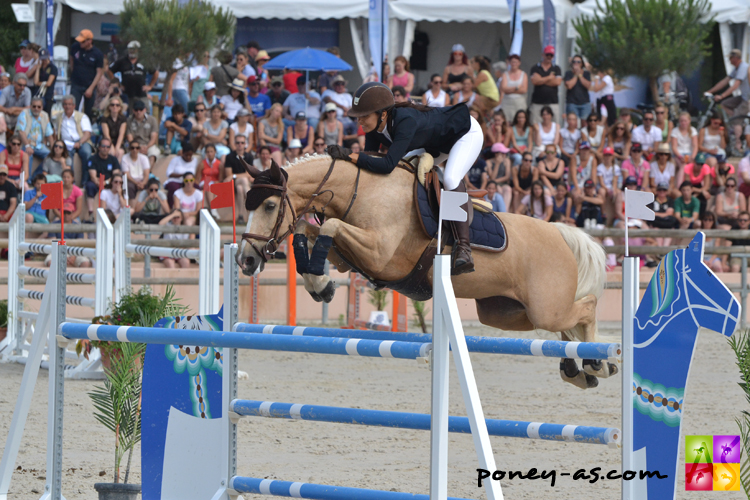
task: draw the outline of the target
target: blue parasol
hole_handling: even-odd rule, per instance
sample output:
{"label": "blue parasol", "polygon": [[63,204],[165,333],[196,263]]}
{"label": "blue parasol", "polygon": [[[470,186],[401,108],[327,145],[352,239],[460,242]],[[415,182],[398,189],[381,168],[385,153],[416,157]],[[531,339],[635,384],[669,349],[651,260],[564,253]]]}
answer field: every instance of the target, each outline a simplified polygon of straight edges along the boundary
{"label": "blue parasol", "polygon": [[264,66],[265,69],[274,70],[278,70],[289,69],[307,71],[349,71],[353,67],[340,58],[325,51],[308,47],[306,48],[286,52],[268,61]]}

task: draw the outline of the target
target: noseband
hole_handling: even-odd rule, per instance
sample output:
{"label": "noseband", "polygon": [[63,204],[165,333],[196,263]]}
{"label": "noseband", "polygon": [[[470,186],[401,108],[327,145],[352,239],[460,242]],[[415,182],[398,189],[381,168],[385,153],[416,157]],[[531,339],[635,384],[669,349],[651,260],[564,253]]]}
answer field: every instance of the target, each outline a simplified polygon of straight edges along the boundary
{"label": "noseband", "polygon": [[[311,206],[317,197],[324,192],[331,192],[331,198],[326,205],[327,206],[333,198],[333,194],[330,190],[322,191],[323,187],[329,179],[333,171],[336,159],[332,159],[328,171],[310,199],[298,215],[295,211],[288,196],[287,189],[287,179],[283,174],[281,177],[281,185],[269,184],[252,184],[251,188],[260,188],[278,191],[281,198],[279,209],[276,221],[270,235],[268,236],[249,233],[243,233],[241,239],[251,245],[251,246],[260,257],[264,263],[268,263],[268,258],[276,253],[281,242],[294,232],[294,228]],[[288,224],[286,232],[279,236],[279,234],[284,224],[285,214],[286,210],[284,206],[288,206],[292,217],[292,222]],[[261,251],[252,240],[257,240],[264,241],[265,244]]]}

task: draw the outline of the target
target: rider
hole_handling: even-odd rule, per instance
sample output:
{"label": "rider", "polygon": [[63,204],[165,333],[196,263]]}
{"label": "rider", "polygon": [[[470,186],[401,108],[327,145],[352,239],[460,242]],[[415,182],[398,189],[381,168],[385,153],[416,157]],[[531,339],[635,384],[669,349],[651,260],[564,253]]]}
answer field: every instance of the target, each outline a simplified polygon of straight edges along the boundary
{"label": "rider", "polygon": [[[732,72],[707,91],[707,94],[712,94],[715,101],[721,101],[722,107],[729,112],[730,116],[740,116],[750,114],[750,68],[747,63],[742,61],[742,51],[738,49],[733,49],[729,55],[729,60],[733,68]],[[734,127],[736,147],[738,151],[742,151],[741,145],[742,137],[742,120],[736,121]],[[716,92],[726,87],[729,83],[730,79],[734,80],[732,85],[727,88],[722,93],[714,94]],[[742,94],[738,96],[731,96],[739,88]]]}
{"label": "rider", "polygon": [[[381,158],[363,153],[353,153],[350,149],[335,145],[328,146],[328,152],[333,158],[351,161],[359,167],[380,174],[388,174],[397,166],[398,162],[410,152],[421,149],[431,154],[436,165],[446,161],[444,183],[446,190],[466,192],[462,180],[477,158],[483,145],[483,134],[479,123],[470,115],[467,105],[461,104],[450,107],[432,108],[407,102],[396,104],[391,90],[383,83],[371,82],[360,86],[354,94],[353,105],[347,114],[356,119],[365,132],[365,151],[378,151],[382,143],[388,148],[388,153]],[[452,274],[456,275],[474,271],[474,265],[471,254],[469,235],[469,222],[450,221],[457,243],[454,248]]]}

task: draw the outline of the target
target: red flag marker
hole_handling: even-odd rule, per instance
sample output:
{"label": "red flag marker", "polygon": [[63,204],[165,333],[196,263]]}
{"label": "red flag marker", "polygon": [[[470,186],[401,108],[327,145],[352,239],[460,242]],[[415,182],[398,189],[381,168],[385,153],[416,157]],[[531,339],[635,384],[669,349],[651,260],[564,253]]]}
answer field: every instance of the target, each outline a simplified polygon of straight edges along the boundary
{"label": "red flag marker", "polygon": [[98,196],[98,208],[102,208],[100,195],[104,188],[104,183],[105,179],[103,174],[99,174],[99,192],[97,196]]}
{"label": "red flag marker", "polygon": [[215,183],[210,186],[210,191],[217,196],[211,202],[212,208],[219,208],[232,207],[233,240],[236,245],[236,226],[235,201],[234,178],[229,182]]}
{"label": "red flag marker", "polygon": [[42,184],[40,192],[46,196],[41,203],[42,210],[58,209],[61,216],[61,239],[60,244],[65,245],[64,234],[64,229],[63,190],[63,185],[61,181],[57,183],[50,183]]}

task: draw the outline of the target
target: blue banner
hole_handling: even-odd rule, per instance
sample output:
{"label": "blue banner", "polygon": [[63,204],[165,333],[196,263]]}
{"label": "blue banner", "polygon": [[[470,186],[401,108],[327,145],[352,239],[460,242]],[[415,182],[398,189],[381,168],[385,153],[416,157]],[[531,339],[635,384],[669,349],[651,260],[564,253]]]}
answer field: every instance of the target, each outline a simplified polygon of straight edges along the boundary
{"label": "blue banner", "polygon": [[556,19],[555,8],[551,0],[543,0],[544,18],[543,47],[546,47],[550,45],[554,48],[556,48]]}
{"label": "blue banner", "polygon": [[523,32],[521,15],[520,10],[520,0],[507,0],[511,18],[510,26],[511,34],[511,43],[509,55],[521,55],[523,40]]}
{"label": "blue banner", "polygon": [[324,50],[330,47],[339,45],[339,23],[338,19],[323,20],[255,19],[247,18],[239,18],[237,22],[235,37],[235,48],[251,41],[257,41],[263,49],[273,53],[301,48],[310,47]]}
{"label": "blue banner", "polygon": [[54,58],[53,45],[54,39],[53,41],[54,9],[54,0],[46,0],[46,45],[50,58],[53,59]]}
{"label": "blue banner", "polygon": [[388,4],[388,0],[369,0],[368,32],[371,63],[377,72],[378,76],[378,80],[382,80],[383,72],[383,64],[388,56],[388,25],[389,19]]}

